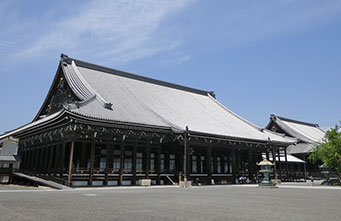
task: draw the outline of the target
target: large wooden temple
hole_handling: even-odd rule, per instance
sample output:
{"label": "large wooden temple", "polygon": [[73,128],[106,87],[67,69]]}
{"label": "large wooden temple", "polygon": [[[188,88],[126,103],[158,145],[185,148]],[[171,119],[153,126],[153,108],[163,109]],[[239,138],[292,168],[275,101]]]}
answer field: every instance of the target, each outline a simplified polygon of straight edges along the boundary
{"label": "large wooden temple", "polygon": [[286,147],[296,142],[297,140],[266,129],[261,129],[232,112],[216,100],[214,93],[165,82],[96,65],[74,59],[62,54],[59,66],[48,94],[42,106],[32,122],[0,136],[0,141],[6,139],[18,139],[18,153],[21,159],[20,172],[45,178],[71,186],[99,186],[136,185],[139,179],[150,179],[153,184],[166,184],[184,179],[193,180],[199,178],[201,183],[233,183],[238,176],[245,176],[252,180],[258,176],[256,162],[262,161],[262,153],[277,153],[286,151]]}

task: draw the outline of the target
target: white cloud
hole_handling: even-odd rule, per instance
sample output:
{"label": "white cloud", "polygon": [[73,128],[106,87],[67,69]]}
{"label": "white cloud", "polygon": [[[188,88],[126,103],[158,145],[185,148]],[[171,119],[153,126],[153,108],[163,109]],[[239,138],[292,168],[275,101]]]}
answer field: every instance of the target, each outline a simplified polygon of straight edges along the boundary
{"label": "white cloud", "polygon": [[61,20],[52,22],[36,36],[32,36],[31,39],[27,39],[20,51],[16,51],[13,55],[16,59],[22,57],[22,58],[40,56],[44,56],[50,53],[58,53],[63,52],[68,53],[73,56],[81,57],[85,55],[94,59],[105,59],[112,64],[120,64],[159,53],[163,51],[173,50],[181,44],[182,38],[175,26],[161,26],[160,24],[166,21],[168,17],[174,15],[188,5],[191,1],[173,0],[156,1],[150,0],[127,0],[107,1],[103,0],[101,1],[93,1],[83,6],[75,8],[73,14]]}

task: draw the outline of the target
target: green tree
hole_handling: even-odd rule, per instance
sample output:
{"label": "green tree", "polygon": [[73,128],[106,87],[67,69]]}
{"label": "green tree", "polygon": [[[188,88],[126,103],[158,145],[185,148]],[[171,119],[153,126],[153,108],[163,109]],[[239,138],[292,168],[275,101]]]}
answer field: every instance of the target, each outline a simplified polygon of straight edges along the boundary
{"label": "green tree", "polygon": [[310,157],[309,155],[309,159],[315,163],[321,161],[327,166],[329,170],[336,170],[340,178],[341,176],[341,132],[340,127],[341,127],[341,123],[340,121],[340,126],[338,125],[337,125],[326,132],[326,134],[322,141],[322,142],[316,144],[315,148],[312,151]]}

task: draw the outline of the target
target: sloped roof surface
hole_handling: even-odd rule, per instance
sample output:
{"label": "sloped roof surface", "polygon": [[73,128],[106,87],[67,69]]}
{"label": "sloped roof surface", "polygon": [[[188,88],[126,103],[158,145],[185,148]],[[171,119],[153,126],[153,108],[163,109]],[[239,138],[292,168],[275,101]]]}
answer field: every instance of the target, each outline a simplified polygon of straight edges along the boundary
{"label": "sloped roof surface", "polygon": [[271,117],[281,128],[283,130],[290,135],[299,139],[304,142],[309,143],[313,143],[320,142],[325,135],[325,133],[317,124],[313,124],[294,120],[277,116],[276,115],[272,115]]}
{"label": "sloped roof surface", "polygon": [[0,155],[0,162],[17,162],[21,161],[20,157],[16,155]]}
{"label": "sloped roof surface", "polygon": [[287,148],[287,153],[290,154],[309,153],[307,152],[309,152],[314,148],[314,144],[310,143],[301,143],[303,142],[299,143],[295,145],[289,145]]}
{"label": "sloped roof surface", "polygon": [[[268,141],[269,138],[274,141],[293,143],[294,141],[266,130],[264,131],[229,110],[221,104],[207,92],[183,87],[170,84],[160,84],[157,80],[153,81],[131,77],[129,74],[125,75],[120,72],[116,74],[114,69],[107,71],[99,70],[96,66],[86,65],[82,62],[72,59],[72,62],[63,63],[64,68],[71,74],[81,74],[86,83],[68,82],[72,84],[79,84],[88,85],[92,88],[88,89],[102,99],[93,99],[78,108],[70,110],[71,112],[88,117],[117,121],[168,127],[178,130],[184,130],[187,125],[190,131],[202,133],[233,137]],[[103,101],[112,104],[112,109],[103,107]]]}

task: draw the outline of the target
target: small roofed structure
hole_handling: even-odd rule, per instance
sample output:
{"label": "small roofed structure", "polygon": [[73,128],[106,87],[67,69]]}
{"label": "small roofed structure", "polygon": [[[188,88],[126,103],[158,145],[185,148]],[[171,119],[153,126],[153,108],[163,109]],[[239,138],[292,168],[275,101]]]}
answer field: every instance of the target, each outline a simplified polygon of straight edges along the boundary
{"label": "small roofed structure", "polygon": [[18,145],[18,140],[11,138],[5,138],[7,139],[0,140],[1,146],[2,146],[0,154],[0,183],[8,183],[11,181],[14,170],[20,169],[19,168],[21,160],[19,156],[17,155]]}
{"label": "small roofed structure", "polygon": [[2,135],[0,139],[11,137],[19,139],[19,152],[22,158],[21,171],[32,174],[46,175],[48,179],[57,180],[71,186],[97,186],[136,185],[139,179],[151,179],[151,184],[166,184],[170,181],[179,182],[178,178],[192,180],[199,177],[202,183],[209,183],[213,180],[217,183],[229,183],[234,181],[237,174],[248,175],[251,179],[257,171],[255,162],[260,161],[262,152],[268,149],[285,149],[297,140],[257,126],[239,116],[217,101],[213,92],[191,88],[133,74],[77,60],[62,54],[54,80],[42,106],[32,122]]}
{"label": "small roofed structure", "polygon": [[272,114],[270,117],[270,121],[266,127],[266,129],[279,133],[283,134],[289,137],[297,138],[298,142],[295,144],[289,145],[287,149],[287,153],[304,161],[307,164],[304,164],[304,168],[296,167],[300,170],[297,172],[302,172],[303,174],[310,173],[314,173],[319,171],[317,165],[312,164],[308,161],[308,157],[310,153],[315,147],[316,143],[321,142],[325,135],[325,131],[320,128],[318,124],[304,122],[282,117]]}

